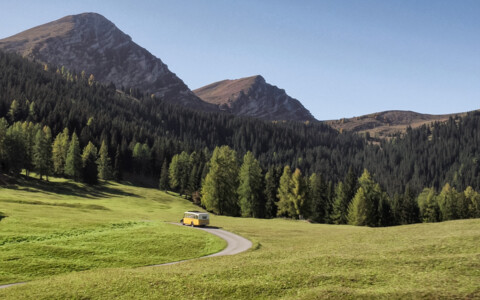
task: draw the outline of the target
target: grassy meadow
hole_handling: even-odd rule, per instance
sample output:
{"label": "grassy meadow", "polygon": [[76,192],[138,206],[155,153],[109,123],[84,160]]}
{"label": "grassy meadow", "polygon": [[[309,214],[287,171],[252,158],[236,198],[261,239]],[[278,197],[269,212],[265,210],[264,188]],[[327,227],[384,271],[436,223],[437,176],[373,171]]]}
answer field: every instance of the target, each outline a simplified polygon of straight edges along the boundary
{"label": "grassy meadow", "polygon": [[189,230],[165,222],[178,221],[186,210],[196,208],[188,202],[153,189],[148,189],[113,183],[108,183],[95,187],[89,187],[75,182],[52,178],[50,183],[35,180],[21,181],[19,185],[0,188],[0,209],[7,217],[0,221],[0,284],[32,280],[63,273],[110,267],[135,267],[193,258],[217,252],[225,247],[226,243],[219,238],[198,230]]}
{"label": "grassy meadow", "polygon": [[[167,224],[162,221],[178,221],[182,212],[192,207],[188,201],[155,190],[110,183],[98,188],[91,188],[59,180],[46,185],[30,183],[17,188],[0,190],[0,210],[8,215],[0,224],[0,276],[2,283],[31,280],[28,284],[0,290],[0,299],[178,299],[184,298],[213,299],[283,299],[373,298],[396,299],[424,298],[469,299],[480,298],[480,219],[380,228],[326,225],[279,219],[267,220],[212,216],[211,224],[237,233],[253,241],[254,245],[251,250],[234,256],[214,257],[184,262],[180,264],[157,267],[133,267],[197,256],[217,251],[224,246],[219,240],[201,231]],[[25,204],[20,201],[40,201],[50,204]]]}

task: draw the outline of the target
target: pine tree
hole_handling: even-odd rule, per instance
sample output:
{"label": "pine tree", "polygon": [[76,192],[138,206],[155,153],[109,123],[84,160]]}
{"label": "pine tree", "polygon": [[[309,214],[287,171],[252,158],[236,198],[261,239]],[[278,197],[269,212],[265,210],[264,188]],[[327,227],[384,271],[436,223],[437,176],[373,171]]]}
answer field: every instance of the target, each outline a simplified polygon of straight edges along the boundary
{"label": "pine tree", "polygon": [[311,217],[313,221],[321,223],[328,223],[328,204],[327,185],[324,181],[322,176],[315,173],[310,176],[309,180],[310,188],[311,213]]}
{"label": "pine tree", "polygon": [[41,180],[43,175],[45,175],[47,179],[50,174],[52,168],[51,153],[51,132],[49,127],[45,126],[42,130],[38,130],[35,137],[35,141],[33,151],[33,162]]}
{"label": "pine tree", "polygon": [[178,190],[181,196],[186,194],[188,187],[190,174],[191,170],[190,158],[188,154],[184,151],[180,154],[174,155],[170,164],[169,171],[170,186],[174,189]]}
{"label": "pine tree", "polygon": [[108,148],[106,143],[104,139],[101,145],[99,153],[99,157],[97,162],[98,166],[98,178],[105,180],[107,180],[111,179],[112,175],[112,171],[110,158],[108,154]]}
{"label": "pine tree", "polygon": [[215,213],[235,216],[239,214],[239,210],[237,200],[238,178],[238,165],[236,156],[236,152],[227,146],[220,147],[216,147],[210,160],[209,167],[209,171],[204,181],[202,188],[202,194],[201,203],[206,209]]}
{"label": "pine tree", "polygon": [[118,181],[122,180],[122,173],[121,158],[121,154],[120,145],[117,145],[117,146],[114,163],[113,174],[114,179]]}
{"label": "pine tree", "polygon": [[266,199],[265,210],[265,218],[274,218],[277,214],[277,205],[278,199],[277,194],[279,183],[279,178],[278,173],[276,168],[272,167],[268,170],[265,176],[265,185],[264,194]]}
{"label": "pine tree", "polygon": [[166,158],[163,162],[161,170],[161,173],[159,183],[159,188],[164,191],[167,191],[169,188],[169,171],[168,166]]}
{"label": "pine tree", "polygon": [[262,191],[262,171],[259,163],[254,157],[252,153],[248,150],[243,159],[243,163],[240,168],[239,177],[239,185],[238,190],[240,211],[243,217],[264,217],[264,207]]}
{"label": "pine tree", "polygon": [[419,210],[417,201],[413,192],[407,184],[407,186],[405,192],[401,209],[401,224],[411,224],[415,223],[419,221]]}
{"label": "pine tree", "polygon": [[333,214],[332,218],[334,223],[337,224],[347,224],[348,208],[349,205],[351,201],[348,197],[344,187],[343,182],[340,181],[336,186],[335,191],[335,197],[333,205]]}
{"label": "pine tree", "polygon": [[333,210],[332,221],[336,224],[347,224],[348,209],[349,205],[356,193],[358,188],[358,180],[354,172],[352,167],[350,167],[346,176],[343,182],[339,182],[335,188],[335,196],[333,206]]}
{"label": "pine tree", "polygon": [[82,168],[83,181],[88,184],[94,184],[98,183],[98,173],[97,158],[98,160],[97,153],[97,149],[90,141],[84,149],[82,153],[82,157],[83,169]]}
{"label": "pine tree", "polygon": [[82,165],[82,159],[80,147],[79,143],[78,138],[75,132],[74,132],[71,139],[65,165],[65,174],[70,177],[77,181],[80,179],[82,171],[83,166]]}

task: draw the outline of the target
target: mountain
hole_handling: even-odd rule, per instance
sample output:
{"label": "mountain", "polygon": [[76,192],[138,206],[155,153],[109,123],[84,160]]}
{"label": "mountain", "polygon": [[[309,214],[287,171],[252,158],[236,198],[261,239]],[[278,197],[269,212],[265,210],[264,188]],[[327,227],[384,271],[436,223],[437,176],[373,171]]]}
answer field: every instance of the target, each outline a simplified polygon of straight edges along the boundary
{"label": "mountain", "polygon": [[370,114],[352,118],[347,118],[336,120],[325,121],[325,123],[338,130],[342,130],[360,133],[364,133],[368,132],[372,137],[386,138],[398,132],[404,133],[408,127],[416,128],[425,124],[429,124],[435,122],[444,122],[457,115],[462,116],[467,113],[437,115],[423,114],[411,111],[404,111],[394,110],[392,111],[387,111]]}
{"label": "mountain", "polygon": [[272,85],[268,84],[262,76],[258,75],[234,80],[225,80],[213,83],[195,90],[193,92],[204,101],[216,105],[222,110],[238,115],[255,117],[267,120],[282,120],[305,121],[311,121],[315,120],[309,111],[297,100],[287,95],[284,90]]}
{"label": "mountain", "polygon": [[48,64],[63,66],[70,70],[85,71],[88,76],[93,73],[95,80],[106,83],[113,82],[117,87],[134,88],[156,95],[160,99],[202,110],[216,110],[216,107],[202,101],[158,58],[132,41],[131,37],[122,32],[111,22],[101,15],[94,13],[84,13],[77,15],[71,15],[49,23],[35,27],[10,37],[0,40],[0,49],[16,52],[26,57]]}

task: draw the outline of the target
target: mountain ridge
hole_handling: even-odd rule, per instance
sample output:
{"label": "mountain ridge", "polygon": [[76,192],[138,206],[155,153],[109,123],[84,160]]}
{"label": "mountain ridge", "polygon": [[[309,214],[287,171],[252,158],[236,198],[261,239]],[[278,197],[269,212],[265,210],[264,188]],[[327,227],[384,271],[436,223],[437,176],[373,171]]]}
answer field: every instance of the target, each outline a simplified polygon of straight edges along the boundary
{"label": "mountain ridge", "polygon": [[323,122],[340,131],[348,131],[362,134],[369,133],[371,137],[375,136],[379,138],[387,138],[397,133],[404,133],[408,127],[416,128],[421,126],[430,124],[436,122],[445,122],[451,117],[467,115],[467,112],[437,115],[431,114],[425,114],[407,110],[388,110],[350,118],[344,118],[337,120],[328,120]]}
{"label": "mountain ridge", "polygon": [[83,13],[76,15],[70,15],[54,21],[34,27],[9,37],[0,40],[0,49],[18,53],[25,57],[37,60],[46,64],[52,64],[79,71],[84,70],[89,74],[93,74],[96,80],[106,83],[113,82],[117,87],[132,88],[137,88],[145,92],[150,93],[163,100],[207,111],[215,111],[216,107],[204,102],[192,93],[182,80],[169,70],[167,65],[148,51],[134,42],[130,36],[124,33],[113,23],[98,13]]}
{"label": "mountain ridge", "polygon": [[218,106],[222,110],[238,115],[255,117],[267,120],[315,121],[315,119],[307,109],[298,100],[291,97],[282,89],[270,84],[260,75],[257,75],[238,79],[230,79],[218,81],[192,91],[204,101]]}

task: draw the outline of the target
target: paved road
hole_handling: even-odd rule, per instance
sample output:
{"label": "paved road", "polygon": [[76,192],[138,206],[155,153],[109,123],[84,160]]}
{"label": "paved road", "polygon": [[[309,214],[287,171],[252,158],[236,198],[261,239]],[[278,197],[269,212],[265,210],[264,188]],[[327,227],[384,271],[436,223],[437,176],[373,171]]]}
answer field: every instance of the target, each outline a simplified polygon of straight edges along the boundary
{"label": "paved road", "polygon": [[[200,258],[214,257],[217,256],[234,255],[246,251],[252,247],[252,242],[247,239],[243,237],[227,231],[214,227],[194,227],[197,229],[205,231],[218,236],[223,239],[227,242],[227,247],[223,250],[219,252],[209,255]],[[184,260],[173,262],[161,264],[154,265],[148,266],[151,267],[170,265],[175,264],[191,260],[195,260],[193,258],[188,260]],[[179,223],[171,223],[176,225],[183,226]]]}
{"label": "paved road", "polygon": [[[167,263],[147,266],[148,267],[155,267],[176,264],[187,261],[204,258],[210,257],[230,255],[234,255],[246,251],[252,247],[252,242],[245,238],[235,234],[218,228],[212,227],[194,227],[197,229],[205,231],[215,235],[223,239],[227,242],[227,247],[223,250],[219,252],[203,257],[185,260]],[[3,285],[0,285],[0,289],[5,288],[12,286],[24,284],[27,282],[21,282],[19,283],[15,283]],[[171,223],[177,225],[182,225],[179,223]]]}

